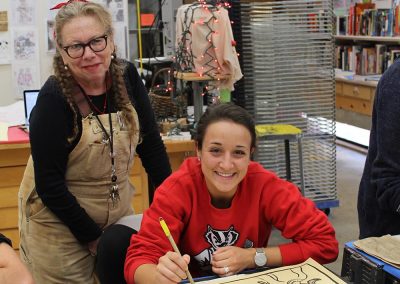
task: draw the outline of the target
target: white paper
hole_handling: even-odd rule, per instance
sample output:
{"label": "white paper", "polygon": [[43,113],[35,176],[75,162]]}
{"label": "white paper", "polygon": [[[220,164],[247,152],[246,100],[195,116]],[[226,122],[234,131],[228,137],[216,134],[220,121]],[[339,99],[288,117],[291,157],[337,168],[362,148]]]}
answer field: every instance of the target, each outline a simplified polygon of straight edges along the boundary
{"label": "white paper", "polygon": [[12,104],[5,106],[0,106],[0,122],[5,123],[6,123],[10,126],[14,126],[24,124],[25,122],[24,106],[24,102],[21,100],[18,101]]}
{"label": "white paper", "polygon": [[13,72],[12,74],[13,76],[14,87],[15,95],[18,97],[22,97],[24,89],[25,90],[40,89],[40,85],[39,70],[34,63],[27,63],[23,64],[13,64],[12,68]]}
{"label": "white paper", "polygon": [[0,37],[0,64],[10,64],[11,62],[11,43],[9,38],[7,37]]}
{"label": "white paper", "polygon": [[11,4],[12,26],[35,26],[36,24],[36,6],[39,4],[35,2],[38,0],[11,0]]}

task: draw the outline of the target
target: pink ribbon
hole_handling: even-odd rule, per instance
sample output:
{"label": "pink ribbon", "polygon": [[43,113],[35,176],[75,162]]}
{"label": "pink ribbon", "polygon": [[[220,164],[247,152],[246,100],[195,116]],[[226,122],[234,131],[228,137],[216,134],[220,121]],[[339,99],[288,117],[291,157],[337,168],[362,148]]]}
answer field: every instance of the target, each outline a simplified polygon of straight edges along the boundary
{"label": "pink ribbon", "polygon": [[72,2],[89,2],[85,0],[68,0],[70,1],[60,3],[51,8],[50,10],[56,10],[61,8],[66,5],[70,4]]}

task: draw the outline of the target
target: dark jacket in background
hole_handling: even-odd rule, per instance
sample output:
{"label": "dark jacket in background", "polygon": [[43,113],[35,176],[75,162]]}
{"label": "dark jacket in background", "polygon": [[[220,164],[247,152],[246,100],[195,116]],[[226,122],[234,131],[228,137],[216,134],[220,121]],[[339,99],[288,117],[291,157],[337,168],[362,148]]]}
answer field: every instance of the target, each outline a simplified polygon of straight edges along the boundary
{"label": "dark jacket in background", "polygon": [[398,59],[383,75],[377,86],[373,109],[369,148],[364,170],[360,184],[358,198],[358,212],[360,231],[360,238],[389,234],[393,235],[400,234],[400,62]]}

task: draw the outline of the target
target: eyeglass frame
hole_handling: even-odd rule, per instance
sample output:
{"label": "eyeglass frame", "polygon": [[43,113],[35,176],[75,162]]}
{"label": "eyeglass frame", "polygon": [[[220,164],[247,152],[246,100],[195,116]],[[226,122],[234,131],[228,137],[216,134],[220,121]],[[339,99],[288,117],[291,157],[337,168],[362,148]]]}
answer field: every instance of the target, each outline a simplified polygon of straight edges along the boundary
{"label": "eyeglass frame", "polygon": [[[78,43],[62,47],[62,48],[70,58],[75,59],[82,58],[86,50],[86,47],[89,47],[92,51],[96,53],[101,52],[105,50],[108,44],[108,36],[109,35],[105,34],[104,35],[94,38],[89,41],[85,43]],[[83,49],[82,55],[81,55],[77,57],[72,57],[69,53],[68,49],[73,46],[77,46],[77,45],[81,46]],[[92,48],[91,43],[96,40],[98,40],[99,39],[104,39],[105,41],[105,45],[103,49],[97,51]]]}

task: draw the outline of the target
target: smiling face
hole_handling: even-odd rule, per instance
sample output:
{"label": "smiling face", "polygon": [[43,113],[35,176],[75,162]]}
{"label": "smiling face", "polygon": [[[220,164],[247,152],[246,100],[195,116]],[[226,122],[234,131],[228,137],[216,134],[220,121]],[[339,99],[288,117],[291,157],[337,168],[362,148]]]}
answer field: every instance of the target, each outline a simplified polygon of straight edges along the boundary
{"label": "smiling face", "polygon": [[108,37],[107,42],[107,46],[103,51],[95,52],[88,46],[85,47],[85,51],[82,57],[74,59],[69,57],[65,50],[62,49],[62,47],[77,44],[85,44],[94,39],[102,36],[106,33],[103,25],[99,22],[97,18],[93,16],[80,16],[72,19],[64,25],[61,31],[62,45],[59,50],[63,60],[64,64],[68,65],[70,71],[78,82],[85,85],[102,85],[104,82],[106,72],[109,68],[111,61],[111,57],[114,47],[113,41],[111,36]]}
{"label": "smiling face", "polygon": [[203,140],[201,149],[198,149],[198,156],[201,161],[201,167],[210,194],[213,199],[229,199],[233,198],[239,184],[245,176],[250,162],[250,155],[252,151],[252,141],[250,132],[246,127],[228,120],[221,120],[208,125]]}

